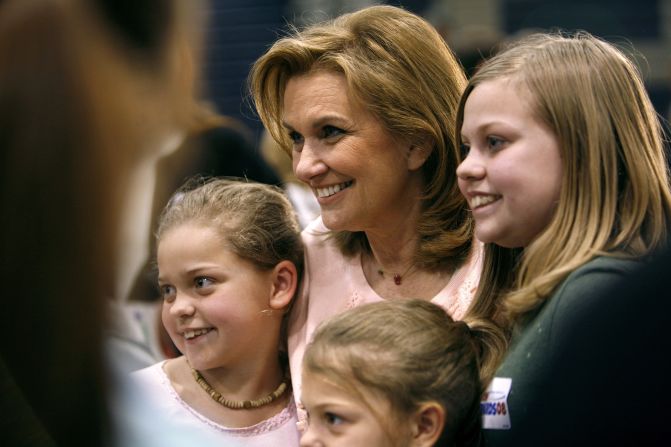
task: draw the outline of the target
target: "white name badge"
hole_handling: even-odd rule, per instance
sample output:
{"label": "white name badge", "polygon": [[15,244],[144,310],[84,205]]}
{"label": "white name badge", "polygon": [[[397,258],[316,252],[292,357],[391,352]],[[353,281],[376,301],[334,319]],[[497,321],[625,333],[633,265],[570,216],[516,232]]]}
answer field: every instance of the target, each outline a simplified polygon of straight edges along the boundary
{"label": "white name badge", "polygon": [[503,378],[495,377],[492,381],[483,395],[480,405],[483,423],[483,428],[488,429],[510,429],[511,425],[507,402],[508,395],[510,391],[512,382],[512,378]]}

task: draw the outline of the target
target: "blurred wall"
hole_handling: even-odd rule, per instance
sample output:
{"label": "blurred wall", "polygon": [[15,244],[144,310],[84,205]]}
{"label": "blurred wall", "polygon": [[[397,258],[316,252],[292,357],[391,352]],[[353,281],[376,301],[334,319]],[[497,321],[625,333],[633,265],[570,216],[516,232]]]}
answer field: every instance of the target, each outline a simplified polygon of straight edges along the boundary
{"label": "blurred wall", "polygon": [[[524,29],[533,28],[545,29],[562,28],[570,30],[583,29],[614,42],[630,42],[640,54],[637,59],[653,101],[660,114],[668,117],[671,94],[671,0],[517,0],[401,0],[397,1],[371,1],[367,3],[383,3],[399,5],[424,16],[436,26],[460,57],[467,68],[479,57],[489,55],[495,44]],[[208,97],[220,112],[239,118],[252,129],[258,141],[260,137],[261,125],[246,99],[245,80],[252,63],[284,32],[287,23],[303,23],[305,17],[327,17],[335,11],[339,13],[366,2],[349,0],[331,1],[329,11],[317,11],[321,2],[293,0],[210,0],[210,4],[203,12],[209,19],[208,32],[209,40],[205,61],[205,83]]]}

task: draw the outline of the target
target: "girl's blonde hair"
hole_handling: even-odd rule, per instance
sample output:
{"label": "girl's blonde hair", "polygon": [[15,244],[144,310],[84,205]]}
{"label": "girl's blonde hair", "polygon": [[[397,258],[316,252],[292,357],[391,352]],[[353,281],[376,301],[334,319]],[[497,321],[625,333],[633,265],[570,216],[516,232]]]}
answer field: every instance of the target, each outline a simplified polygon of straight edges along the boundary
{"label": "girl's blonde hair", "polygon": [[563,176],[559,202],[554,216],[548,227],[528,246],[523,249],[507,249],[487,243],[484,269],[478,293],[470,311],[470,316],[490,317],[497,313],[506,317],[508,325],[532,314],[570,273],[597,256],[640,258],[663,246],[667,242],[671,207],[671,198],[660,123],[647,94],[638,71],[630,59],[614,46],[587,33],[581,32],[571,36],[556,34],[540,34],[532,35],[484,63],[470,81],[459,106],[456,129],[461,130],[465,103],[473,89],[484,82],[502,78],[509,78],[520,90],[530,92],[530,105],[536,117],[553,132],[558,140],[562,158]]}
{"label": "girl's blonde hair", "polygon": [[[253,66],[248,81],[258,114],[271,135],[286,152],[291,154],[292,145],[282,121],[284,94],[287,82],[292,77],[318,69],[345,75],[350,98],[368,109],[392,135],[414,143],[433,145],[432,153],[422,169],[426,186],[423,197],[423,213],[418,226],[421,240],[415,263],[427,269],[455,268],[465,260],[471,248],[472,224],[464,199],[459,192],[454,169],[460,160],[452,124],[455,119],[458,102],[466,82],[462,69],[443,39],[429,23],[413,14],[392,6],[374,6],[296,31],[277,41]],[[334,235],[338,245],[346,256],[370,250],[363,232],[339,232]]]}
{"label": "girl's blonde hair", "polygon": [[197,179],[188,181],[172,198],[161,214],[157,236],[159,241],[165,232],[177,226],[187,223],[195,223],[216,229],[229,249],[242,258],[252,262],[261,269],[266,270],[272,269],[281,261],[288,260],[295,264],[299,278],[302,271],[303,261],[303,247],[300,236],[300,228],[291,204],[281,189],[274,186],[237,179],[226,179],[218,178],[203,182]]}
{"label": "girl's blonde hair", "polygon": [[[378,417],[391,439],[395,439],[393,427],[406,422],[408,417],[424,403],[438,402],[446,412],[446,424],[439,445],[477,445],[480,441],[480,419],[479,400],[482,391],[479,376],[477,340],[465,323],[453,321],[442,308],[429,302],[412,299],[396,301],[386,301],[358,306],[322,323],[307,348],[303,360],[303,373],[322,377],[360,400]],[[365,397],[373,395],[390,402],[394,415],[380,415]]]}

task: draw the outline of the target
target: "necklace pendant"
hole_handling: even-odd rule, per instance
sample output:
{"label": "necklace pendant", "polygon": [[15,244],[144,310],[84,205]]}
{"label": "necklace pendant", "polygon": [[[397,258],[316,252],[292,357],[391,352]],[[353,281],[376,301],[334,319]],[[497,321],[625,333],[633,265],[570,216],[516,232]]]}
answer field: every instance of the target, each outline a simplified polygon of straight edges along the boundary
{"label": "necklace pendant", "polygon": [[393,279],[395,284],[397,285],[401,285],[402,279],[400,274],[394,274]]}

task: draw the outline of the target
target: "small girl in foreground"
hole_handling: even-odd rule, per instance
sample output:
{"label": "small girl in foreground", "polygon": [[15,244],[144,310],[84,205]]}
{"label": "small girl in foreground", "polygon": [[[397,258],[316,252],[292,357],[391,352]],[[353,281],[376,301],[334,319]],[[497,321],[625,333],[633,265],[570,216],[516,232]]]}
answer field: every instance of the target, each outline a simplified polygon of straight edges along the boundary
{"label": "small girl in foreground", "polygon": [[480,414],[479,405],[480,389],[477,341],[466,323],[453,321],[442,308],[429,302],[414,300],[386,301],[359,306],[328,320],[319,327],[307,348],[303,361],[302,392],[301,399],[309,415],[300,446],[366,446],[423,446],[444,445],[473,446],[480,445]]}
{"label": "small girl in foreground", "polygon": [[210,437],[221,445],[266,446],[273,445],[290,446],[299,444],[295,408],[286,371],[278,351],[283,317],[293,298],[302,266],[303,253],[297,221],[288,199],[277,188],[249,182],[218,179],[176,194],[164,210],[159,222],[157,252],[160,291],[163,297],[162,320],[171,338],[183,356],[162,362],[135,373],[134,377],[164,419],[170,421],[170,430],[181,429]]}

